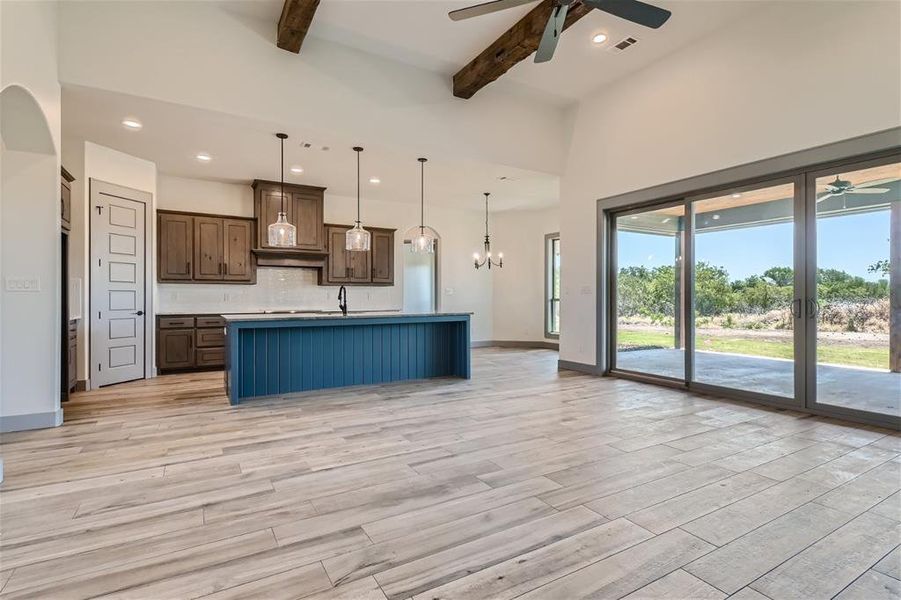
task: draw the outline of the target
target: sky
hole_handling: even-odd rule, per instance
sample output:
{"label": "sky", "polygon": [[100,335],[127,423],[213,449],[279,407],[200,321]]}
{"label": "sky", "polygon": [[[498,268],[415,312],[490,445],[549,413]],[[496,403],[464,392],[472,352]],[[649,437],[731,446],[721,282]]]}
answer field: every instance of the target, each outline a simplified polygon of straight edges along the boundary
{"label": "sky", "polygon": [[[775,266],[792,266],[792,249],[793,223],[771,225],[702,233],[695,237],[695,259],[726,268],[731,280],[744,279],[752,275],[760,275],[769,268]],[[880,279],[879,275],[867,272],[868,266],[880,260],[889,258],[890,212],[885,211],[818,219],[817,226],[817,262],[819,268],[833,268],[874,281]],[[651,267],[674,264],[674,240],[670,237],[619,231],[617,249],[619,267],[642,266]]]}

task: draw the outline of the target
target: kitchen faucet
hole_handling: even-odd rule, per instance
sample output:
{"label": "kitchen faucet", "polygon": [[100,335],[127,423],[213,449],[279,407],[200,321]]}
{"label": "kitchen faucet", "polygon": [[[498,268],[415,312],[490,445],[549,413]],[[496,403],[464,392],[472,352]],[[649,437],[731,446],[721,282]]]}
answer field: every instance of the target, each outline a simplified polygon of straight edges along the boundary
{"label": "kitchen faucet", "polygon": [[348,309],[347,306],[347,291],[344,285],[341,285],[338,294],[339,308],[342,312],[343,316],[347,316]]}

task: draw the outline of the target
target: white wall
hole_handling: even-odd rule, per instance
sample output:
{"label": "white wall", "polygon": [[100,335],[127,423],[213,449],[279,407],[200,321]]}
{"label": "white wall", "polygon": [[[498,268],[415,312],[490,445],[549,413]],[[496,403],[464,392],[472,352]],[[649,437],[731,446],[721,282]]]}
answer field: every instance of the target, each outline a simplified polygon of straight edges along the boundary
{"label": "white wall", "polygon": [[[545,261],[545,234],[559,232],[559,209],[555,207],[551,209],[528,211],[504,211],[491,215],[491,235],[493,252],[504,252],[504,268],[490,271],[494,286],[493,307],[494,320],[493,325],[494,339],[504,341],[547,341],[544,335]],[[561,263],[566,259],[566,247],[561,241]]]}
{"label": "white wall", "polygon": [[561,233],[564,240],[561,359],[593,365],[596,360],[596,235],[598,199],[898,126],[901,122],[901,31],[898,27],[901,7],[897,2],[785,2],[756,14],[611,86],[578,106],[561,189]]}
{"label": "white wall", "polygon": [[365,146],[375,142],[416,149],[421,155],[457,157],[555,173],[562,171],[565,143],[563,112],[557,107],[502,92],[490,86],[468,101],[452,97],[450,77],[372,55],[310,35],[299,55],[279,50],[274,43],[275,23],[239,17],[222,2],[93,1],[61,3],[60,72],[63,83],[110,90],[279,123],[282,128],[305,128],[312,138],[337,135],[351,136]]}
{"label": "white wall", "polygon": [[[336,307],[337,288],[316,285],[316,271],[308,269],[258,268],[256,285],[206,284],[157,284],[158,312],[222,312],[224,304],[233,312],[285,308],[332,309]],[[442,311],[472,311],[472,340],[492,339],[492,279],[473,269],[469,258],[481,241],[482,214],[478,212],[442,208],[431,204],[427,209],[429,220],[442,237],[439,254]],[[403,267],[402,252],[403,232],[419,220],[414,207],[407,203],[367,201],[364,196],[361,213],[363,225],[396,228],[395,245],[395,286],[355,286],[348,288],[348,301],[351,309],[403,309]],[[206,181],[161,175],[158,179],[158,209],[179,210],[253,216],[253,198],[250,186]],[[325,221],[350,225],[355,219],[356,199],[326,193],[324,205]],[[440,197],[436,194],[435,202],[440,205]]]}
{"label": "white wall", "polygon": [[[29,140],[9,140],[7,126],[27,117],[6,104],[0,107],[4,112],[0,199],[0,278],[3,282],[0,303],[0,429],[58,425],[61,419],[59,384],[60,380],[59,188],[60,92],[57,76],[57,3],[0,1],[0,86],[4,98],[10,98],[8,91],[22,89],[19,97],[31,102],[38,130],[18,132],[43,141],[30,148]],[[7,292],[5,282],[8,277],[40,280],[40,291],[26,293]]]}
{"label": "white wall", "polygon": [[[62,147],[62,164],[77,179],[72,185],[72,217],[70,237],[70,278],[82,278],[82,292],[83,318],[79,319],[78,328],[77,376],[79,380],[87,380],[89,376],[89,339],[90,321],[88,317],[89,297],[89,276],[90,242],[89,227],[91,211],[90,194],[90,179],[94,179],[147,192],[155,199],[157,195],[156,168],[154,163],[85,140],[65,138]],[[150,237],[151,251],[145,264],[147,281],[150,285],[155,279],[156,246],[155,241],[155,219],[151,217],[152,223],[147,223],[146,232]],[[155,356],[151,346],[154,340],[152,319],[148,319],[148,339],[151,343],[150,357]],[[156,301],[152,295],[147,295],[151,305],[147,307],[149,314]],[[155,208],[151,205],[151,215]]]}

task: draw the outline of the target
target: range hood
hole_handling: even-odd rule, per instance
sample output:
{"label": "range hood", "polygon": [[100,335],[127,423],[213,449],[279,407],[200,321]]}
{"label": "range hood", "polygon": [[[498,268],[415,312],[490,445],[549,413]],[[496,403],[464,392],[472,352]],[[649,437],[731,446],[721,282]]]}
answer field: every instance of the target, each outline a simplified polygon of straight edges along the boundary
{"label": "range hood", "polygon": [[327,256],[327,252],[317,252],[286,248],[255,248],[252,251],[255,256],[258,267],[282,267],[315,268],[319,269],[325,266]]}

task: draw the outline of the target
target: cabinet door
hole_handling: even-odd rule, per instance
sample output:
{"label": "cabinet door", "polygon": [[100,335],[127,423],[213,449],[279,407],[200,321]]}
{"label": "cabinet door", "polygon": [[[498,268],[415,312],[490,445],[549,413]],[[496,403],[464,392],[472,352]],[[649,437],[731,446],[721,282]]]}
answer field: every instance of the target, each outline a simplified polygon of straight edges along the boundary
{"label": "cabinet door", "polygon": [[372,281],[372,261],[371,263],[372,252],[348,251],[350,268],[350,282],[355,283],[367,283]]}
{"label": "cabinet door", "polygon": [[[281,210],[282,206],[282,199],[279,187],[264,187],[259,190],[260,198],[260,209],[257,213],[259,221],[259,244],[261,248],[270,248],[267,231],[269,225],[277,221],[278,214]],[[290,192],[285,191],[286,199],[284,204],[286,213],[287,220],[296,225],[296,219],[294,213],[294,204],[292,200]]]}
{"label": "cabinet door", "polygon": [[179,214],[159,213],[158,220],[158,281],[183,281],[192,279],[193,235],[193,217]]}
{"label": "cabinet door", "polygon": [[71,222],[71,190],[69,185],[64,179],[61,183],[61,221],[64,228],[69,230]]}
{"label": "cabinet door", "polygon": [[253,265],[251,253],[252,243],[252,222],[245,220],[224,219],[224,256],[223,279],[227,281],[253,281]]}
{"label": "cabinet door", "polygon": [[291,221],[297,226],[297,249],[320,252],[325,251],[325,237],[323,229],[323,197],[321,193],[303,192],[305,193],[293,192],[294,215],[295,219]]}
{"label": "cabinet door", "polygon": [[332,283],[342,283],[350,281],[350,272],[349,253],[345,249],[345,234],[348,228],[344,227],[331,226],[327,227],[328,239],[327,282]]}
{"label": "cabinet door", "polygon": [[372,283],[393,284],[394,280],[394,232],[375,230],[372,234]]}
{"label": "cabinet door", "polygon": [[223,276],[223,250],[224,246],[223,235],[223,222],[222,218],[194,217],[194,259],[193,280],[221,280]]}
{"label": "cabinet door", "polygon": [[195,329],[172,329],[164,330],[160,329],[158,339],[158,368],[162,370],[190,368],[194,366],[194,341]]}

